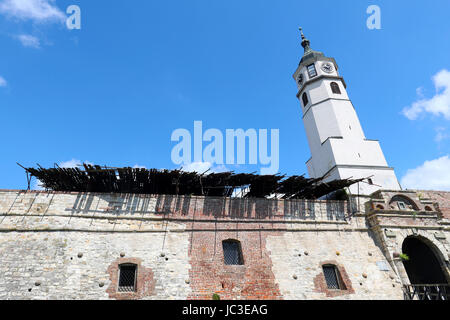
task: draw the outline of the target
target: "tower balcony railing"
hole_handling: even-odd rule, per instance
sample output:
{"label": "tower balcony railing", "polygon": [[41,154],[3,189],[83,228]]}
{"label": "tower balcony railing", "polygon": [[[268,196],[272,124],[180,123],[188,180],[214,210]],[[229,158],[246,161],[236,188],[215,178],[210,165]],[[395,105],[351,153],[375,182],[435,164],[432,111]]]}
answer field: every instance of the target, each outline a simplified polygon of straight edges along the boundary
{"label": "tower balcony railing", "polygon": [[414,284],[410,285],[403,285],[404,296],[404,300],[450,300],[450,284]]}

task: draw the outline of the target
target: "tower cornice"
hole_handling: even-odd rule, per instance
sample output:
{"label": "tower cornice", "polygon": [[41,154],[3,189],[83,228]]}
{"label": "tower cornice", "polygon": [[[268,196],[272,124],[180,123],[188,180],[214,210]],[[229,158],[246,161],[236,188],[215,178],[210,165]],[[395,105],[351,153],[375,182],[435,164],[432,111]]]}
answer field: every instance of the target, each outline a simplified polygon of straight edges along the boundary
{"label": "tower cornice", "polygon": [[344,78],[340,76],[326,75],[321,75],[319,76],[318,76],[305,82],[301,88],[299,90],[296,96],[297,96],[298,99],[304,90],[308,85],[321,80],[325,79],[340,80],[343,84],[346,89],[347,87]]}
{"label": "tower cornice", "polygon": [[[325,61],[332,62],[334,65],[336,70],[338,70],[338,66],[334,58],[330,57],[325,57],[324,55],[320,56],[316,55],[313,55],[309,56],[303,57],[299,64],[300,69],[301,68],[316,62],[319,61]],[[305,58],[307,59],[302,59]]]}

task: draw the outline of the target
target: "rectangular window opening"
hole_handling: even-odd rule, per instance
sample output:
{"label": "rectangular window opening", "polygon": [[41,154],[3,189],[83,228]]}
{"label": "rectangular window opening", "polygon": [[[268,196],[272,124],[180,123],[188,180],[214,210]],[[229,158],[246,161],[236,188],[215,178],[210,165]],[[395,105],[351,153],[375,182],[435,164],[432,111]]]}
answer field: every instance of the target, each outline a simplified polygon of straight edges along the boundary
{"label": "rectangular window opening", "polygon": [[313,78],[313,77],[317,76],[317,74],[316,69],[314,64],[312,64],[308,66],[307,69],[309,77],[309,78]]}
{"label": "rectangular window opening", "polygon": [[327,285],[328,289],[343,290],[344,287],[341,283],[340,277],[337,270],[335,266],[323,266],[323,271]]}
{"label": "rectangular window opening", "polygon": [[119,268],[119,280],[118,291],[121,292],[135,292],[136,290],[136,280],[137,266],[135,265],[121,265]]}
{"label": "rectangular window opening", "polygon": [[241,251],[240,243],[236,241],[225,241],[221,244],[223,244],[224,258],[225,265],[243,265],[243,259]]}

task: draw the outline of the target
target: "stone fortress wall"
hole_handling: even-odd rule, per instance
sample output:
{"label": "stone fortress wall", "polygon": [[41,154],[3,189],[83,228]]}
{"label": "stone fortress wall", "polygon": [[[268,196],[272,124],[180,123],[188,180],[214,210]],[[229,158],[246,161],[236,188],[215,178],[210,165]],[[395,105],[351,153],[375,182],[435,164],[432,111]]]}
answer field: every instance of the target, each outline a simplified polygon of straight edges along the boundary
{"label": "stone fortress wall", "polygon": [[[413,235],[424,237],[439,250],[443,265],[448,274],[450,198],[449,193],[405,192],[419,206],[413,211],[401,212],[388,204],[394,193],[381,191],[372,196],[353,199],[352,204],[346,201],[317,201],[258,199],[248,199],[183,196],[50,192],[2,190],[0,196],[0,299],[211,299],[215,292],[222,299],[403,299],[402,285],[409,282],[397,253],[404,238]],[[117,290],[119,265],[128,263],[137,265],[136,293],[121,293]],[[244,265],[224,265],[222,241],[229,239],[240,241]],[[328,290],[322,269],[322,265],[336,265],[344,288],[340,290]]]}

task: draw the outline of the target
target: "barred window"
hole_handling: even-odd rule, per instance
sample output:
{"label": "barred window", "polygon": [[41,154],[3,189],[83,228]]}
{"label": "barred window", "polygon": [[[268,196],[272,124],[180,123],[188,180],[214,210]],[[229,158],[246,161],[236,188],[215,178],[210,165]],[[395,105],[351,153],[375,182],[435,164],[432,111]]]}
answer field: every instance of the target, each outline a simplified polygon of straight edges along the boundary
{"label": "barred window", "polygon": [[135,292],[136,290],[136,282],[137,266],[133,264],[124,264],[119,266],[119,280],[118,291],[121,292]]}
{"label": "barred window", "polygon": [[302,95],[303,106],[306,107],[309,102],[308,99],[306,92]]}
{"label": "barred window", "polygon": [[337,94],[341,94],[341,92],[339,86],[336,82],[332,82],[330,85],[332,90],[332,93]]}
{"label": "barred window", "polygon": [[224,259],[225,265],[244,265],[242,253],[241,246],[240,242],[236,240],[226,240],[222,242],[224,255]]}
{"label": "barred window", "polygon": [[313,78],[313,77],[317,76],[317,72],[314,64],[312,64],[308,66],[307,69],[309,77],[309,78]]}
{"label": "barred window", "polygon": [[323,271],[327,285],[328,289],[344,290],[346,289],[342,282],[339,272],[335,265],[324,265],[323,267]]}

